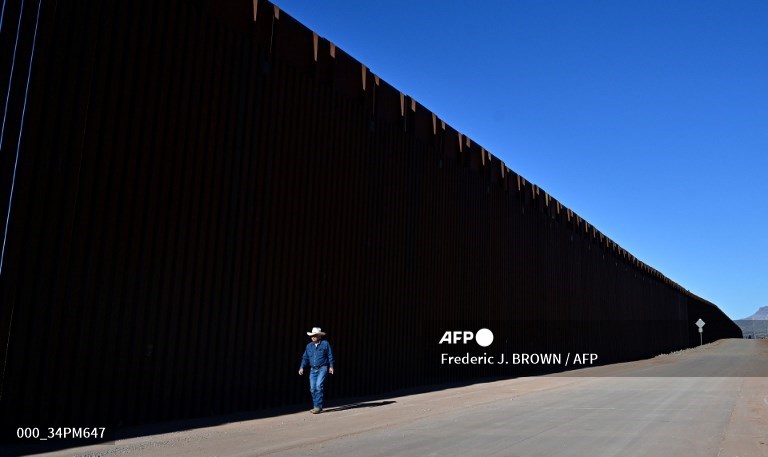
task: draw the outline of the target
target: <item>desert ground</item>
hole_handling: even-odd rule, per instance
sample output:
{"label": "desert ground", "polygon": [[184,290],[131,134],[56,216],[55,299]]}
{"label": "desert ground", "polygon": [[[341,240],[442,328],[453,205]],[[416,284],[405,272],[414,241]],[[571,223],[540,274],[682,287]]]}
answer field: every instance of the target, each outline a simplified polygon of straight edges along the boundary
{"label": "desert ground", "polygon": [[61,456],[301,456],[620,456],[768,456],[768,340],[739,340],[733,339],[640,361],[588,368],[559,374],[494,381],[416,394],[363,400],[332,399],[325,412],[315,415],[305,411],[159,434],[144,434],[136,428],[132,437],[112,443],[60,450],[42,455]]}

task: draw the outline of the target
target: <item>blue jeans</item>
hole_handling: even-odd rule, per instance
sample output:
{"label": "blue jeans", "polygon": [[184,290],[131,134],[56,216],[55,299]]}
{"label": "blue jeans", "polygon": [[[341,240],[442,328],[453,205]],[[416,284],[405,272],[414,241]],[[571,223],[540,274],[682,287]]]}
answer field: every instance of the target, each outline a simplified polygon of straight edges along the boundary
{"label": "blue jeans", "polygon": [[316,368],[310,368],[309,378],[310,388],[310,392],[312,396],[313,404],[314,408],[323,408],[324,392],[324,384],[328,371],[328,367],[326,366]]}

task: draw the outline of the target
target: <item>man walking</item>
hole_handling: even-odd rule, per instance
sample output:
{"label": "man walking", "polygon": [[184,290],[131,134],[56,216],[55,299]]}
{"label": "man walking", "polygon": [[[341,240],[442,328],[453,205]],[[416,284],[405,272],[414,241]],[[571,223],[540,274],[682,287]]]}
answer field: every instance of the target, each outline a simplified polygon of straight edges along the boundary
{"label": "man walking", "polygon": [[324,396],[323,392],[325,379],[327,374],[334,375],[334,359],[330,344],[321,338],[326,335],[319,327],[314,327],[311,332],[306,332],[312,341],[308,344],[304,352],[298,374],[303,375],[305,367],[310,366],[310,371],[309,375],[310,391],[313,402],[313,408],[309,411],[314,414],[322,412]]}

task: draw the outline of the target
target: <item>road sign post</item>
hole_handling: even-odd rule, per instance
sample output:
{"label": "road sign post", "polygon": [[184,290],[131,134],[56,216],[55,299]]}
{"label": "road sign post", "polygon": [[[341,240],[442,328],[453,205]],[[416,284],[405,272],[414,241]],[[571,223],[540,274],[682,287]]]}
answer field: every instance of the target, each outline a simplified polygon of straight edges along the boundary
{"label": "road sign post", "polygon": [[696,325],[698,326],[698,330],[700,334],[700,345],[704,344],[703,343],[703,327],[705,324],[705,323],[702,319],[698,319],[695,324]]}

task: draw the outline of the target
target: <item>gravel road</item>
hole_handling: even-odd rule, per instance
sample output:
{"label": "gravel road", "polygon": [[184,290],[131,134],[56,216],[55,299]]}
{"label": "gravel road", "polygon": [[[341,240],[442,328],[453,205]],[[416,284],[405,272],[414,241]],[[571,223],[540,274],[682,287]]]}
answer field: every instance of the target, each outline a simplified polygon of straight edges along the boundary
{"label": "gravel road", "polygon": [[61,456],[309,456],[650,456],[768,456],[768,340],[723,340],[701,347],[641,361],[585,369],[557,375],[511,379],[425,393],[355,403],[338,401],[322,414],[296,413],[157,435],[138,436],[108,444],[62,450],[42,455]]}

